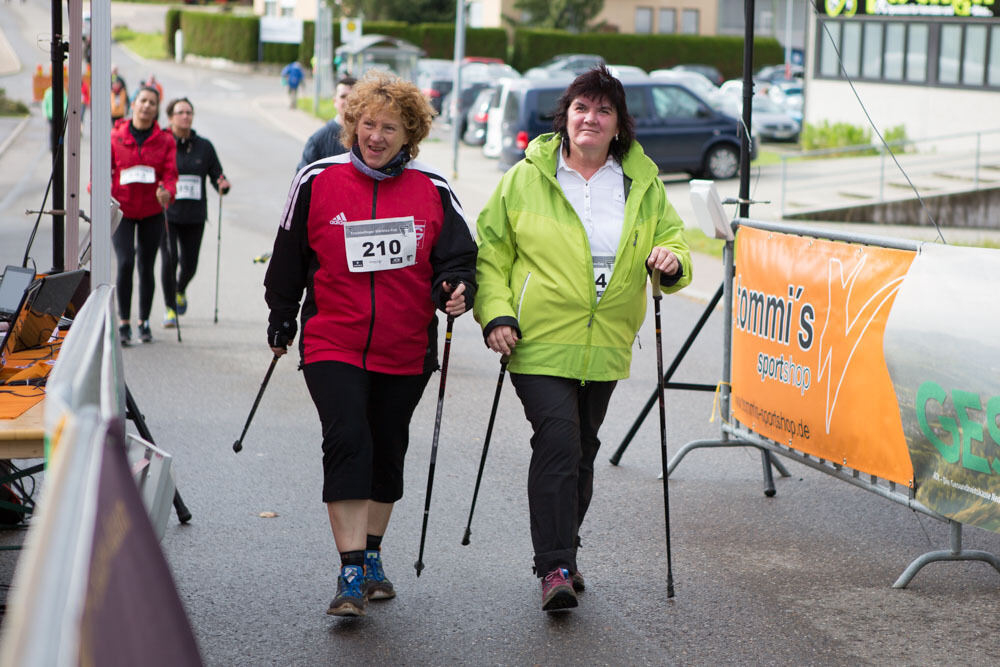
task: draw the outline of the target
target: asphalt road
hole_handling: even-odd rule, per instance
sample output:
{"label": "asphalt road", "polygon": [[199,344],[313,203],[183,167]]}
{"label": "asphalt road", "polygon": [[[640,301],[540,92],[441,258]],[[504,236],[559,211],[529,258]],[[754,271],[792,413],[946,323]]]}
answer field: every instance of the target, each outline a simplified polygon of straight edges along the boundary
{"label": "asphalt road", "polygon": [[[790,461],[791,478],[778,479],[775,498],[762,495],[760,456],[748,449],[697,451],[684,460],[669,481],[675,598],[667,600],[659,437],[655,415],[644,424],[618,468],[606,462],[654,387],[656,368],[651,314],[641,330],[630,379],[618,384],[603,431],[592,507],[583,531],[580,565],[589,585],[578,610],[557,616],[541,613],[539,584],[532,574],[525,485],[530,431],[510,385],[505,386],[468,547],[461,545],[498,369],[470,316],[456,322],[422,577],[414,576],[439,379],[435,375],[413,419],[404,498],[398,503],[385,544],[386,571],[400,592],[396,600],[371,604],[368,617],[355,620],[330,618],[323,613],[334,592],[337,558],[320,495],[319,423],[293,358],[280,361],[238,456],[231,451],[269,364],[261,283],[266,266],[250,259],[268,249],[303,139],[317,122],[300,115],[287,122],[276,77],[139,61],[117,48],[113,56],[130,83],[154,70],[167,95],[189,95],[196,107],[195,128],[215,142],[234,188],[223,209],[218,324],[213,324],[217,200],[212,198],[200,270],[190,291],[191,309],[182,320],[183,344],[158,326],[163,304],[154,306],[154,343],[124,350],[126,379],[158,445],[173,453],[178,487],[195,518],[186,526],[171,520],[162,544],[207,665],[432,664],[950,664],[988,664],[996,650],[998,574],[981,563],[940,563],[925,569],[904,592],[890,586],[910,561],[928,550],[948,548],[948,527]],[[37,207],[48,175],[44,128],[36,116],[0,160],[0,261],[19,262],[29,225],[17,209]],[[691,440],[719,436],[710,393],[672,392],[668,396],[668,447],[671,454]],[[674,380],[715,384],[721,376],[721,316],[715,313],[679,368]],[[47,4],[0,5],[0,25],[18,52],[30,56]],[[664,349],[669,361],[705,307],[700,299],[675,295],[664,300]],[[500,175],[467,148],[456,184],[470,220],[478,211],[475,201]],[[965,546],[1000,553],[1000,535],[969,528]],[[429,141],[422,156],[450,172],[450,150],[444,140]],[[9,92],[23,87],[22,73],[0,79]],[[34,255],[44,264],[47,238],[43,227]]]}

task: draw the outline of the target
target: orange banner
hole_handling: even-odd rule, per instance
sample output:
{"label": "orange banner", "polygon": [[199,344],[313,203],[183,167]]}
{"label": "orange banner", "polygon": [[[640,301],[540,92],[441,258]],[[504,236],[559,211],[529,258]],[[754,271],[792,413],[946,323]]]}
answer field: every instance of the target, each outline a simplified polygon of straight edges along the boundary
{"label": "orange banner", "polygon": [[883,353],[883,333],[893,301],[916,254],[910,251],[824,240],[741,227],[736,240],[736,271],[733,290],[732,389],[731,416],[758,434],[802,452],[908,486],[913,485],[913,472],[902,428],[896,398]]}

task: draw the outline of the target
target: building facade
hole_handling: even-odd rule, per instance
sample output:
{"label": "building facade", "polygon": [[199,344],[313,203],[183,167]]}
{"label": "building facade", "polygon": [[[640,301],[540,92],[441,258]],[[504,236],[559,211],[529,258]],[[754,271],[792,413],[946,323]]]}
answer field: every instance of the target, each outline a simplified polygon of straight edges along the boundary
{"label": "building facade", "polygon": [[806,99],[805,122],[846,122],[856,125],[868,125],[859,97],[879,130],[903,125],[909,138],[924,138],[971,131],[986,131],[1000,128],[1000,119],[995,112],[1000,106],[1000,6],[991,0],[825,0],[809,24],[807,39]]}

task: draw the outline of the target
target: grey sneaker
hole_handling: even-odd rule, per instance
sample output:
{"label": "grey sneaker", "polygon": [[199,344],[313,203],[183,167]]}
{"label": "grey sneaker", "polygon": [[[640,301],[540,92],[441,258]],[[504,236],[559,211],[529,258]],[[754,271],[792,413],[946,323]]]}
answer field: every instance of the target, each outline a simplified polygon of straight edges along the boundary
{"label": "grey sneaker", "polygon": [[369,600],[379,600],[390,599],[396,596],[393,584],[386,577],[383,569],[380,551],[376,550],[366,550],[365,555],[365,591]]}
{"label": "grey sneaker", "polygon": [[364,616],[367,600],[364,590],[365,579],[363,566],[350,565],[342,567],[338,577],[337,592],[327,611],[327,615],[344,616]]}

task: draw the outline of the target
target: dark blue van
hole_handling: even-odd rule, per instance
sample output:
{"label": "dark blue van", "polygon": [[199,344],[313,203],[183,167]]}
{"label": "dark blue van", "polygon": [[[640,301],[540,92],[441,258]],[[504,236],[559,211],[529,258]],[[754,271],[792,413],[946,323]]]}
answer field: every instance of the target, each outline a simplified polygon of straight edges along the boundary
{"label": "dark blue van", "polygon": [[[737,131],[740,120],[715,110],[695,94],[680,84],[652,79],[623,80],[628,108],[634,119],[636,137],[646,153],[657,165],[661,172],[686,172],[696,177],[720,180],[735,177],[739,168],[740,143]],[[558,100],[572,79],[554,80],[514,80],[504,85],[499,106],[502,114],[500,169],[506,170],[523,158],[525,149],[530,141],[541,134],[552,131],[554,111]]]}

